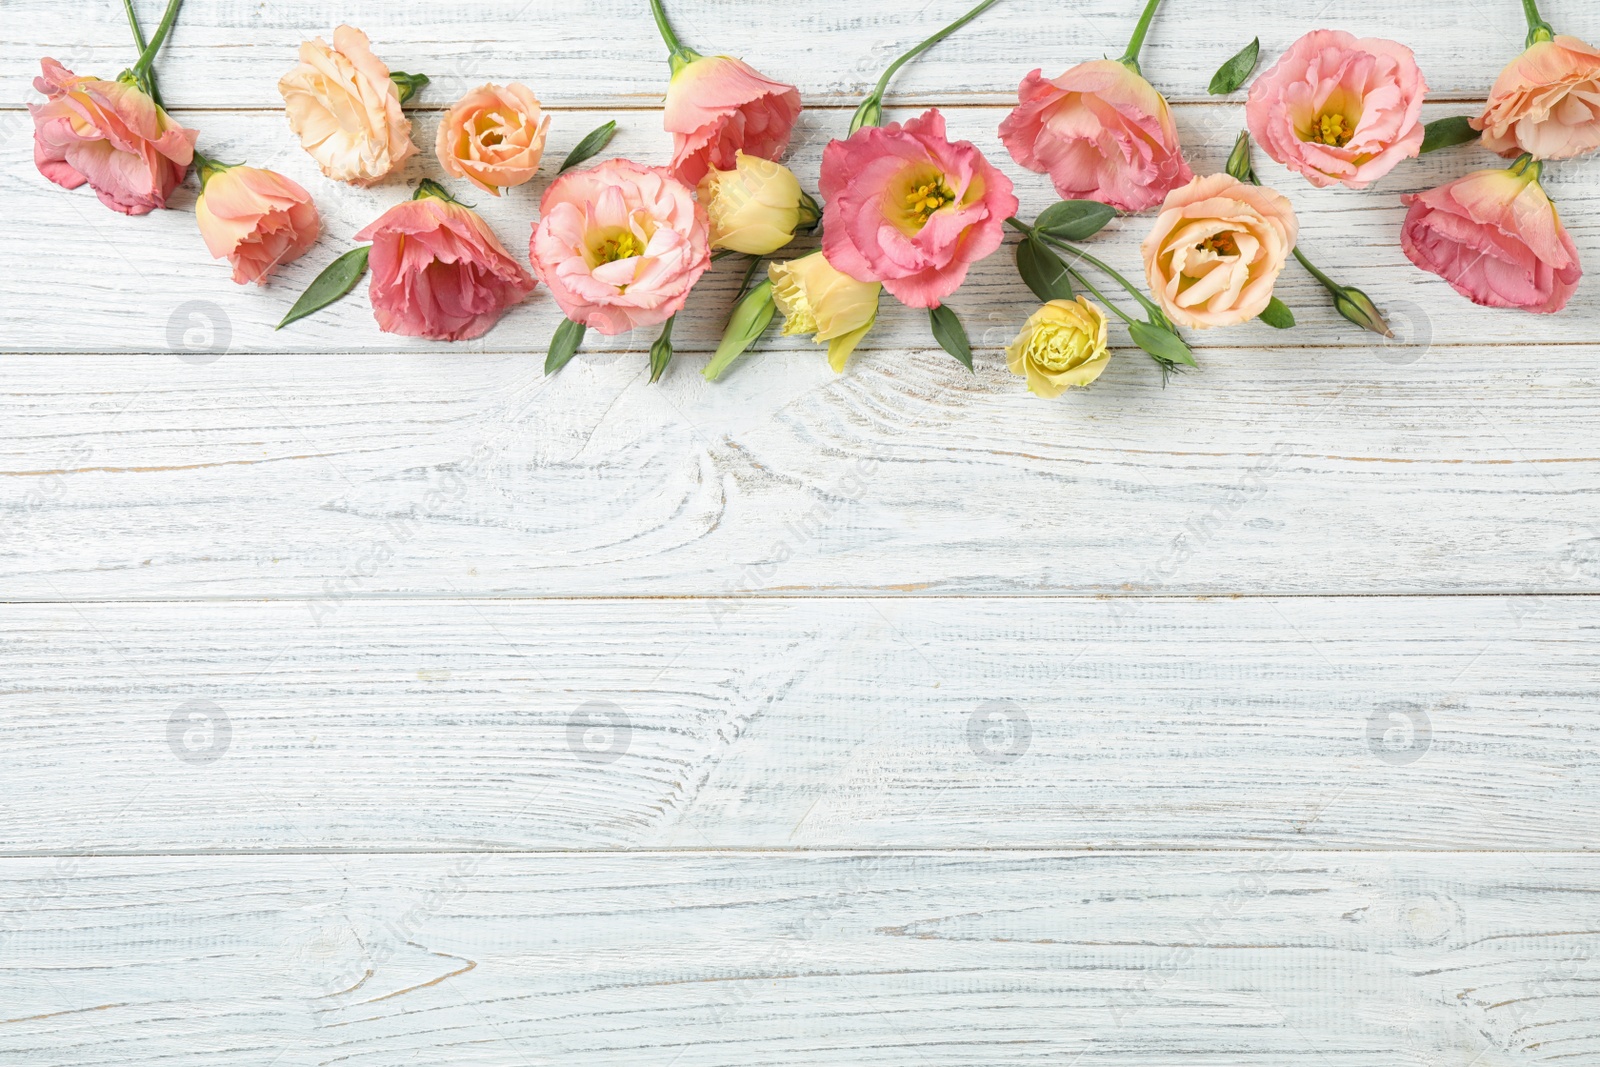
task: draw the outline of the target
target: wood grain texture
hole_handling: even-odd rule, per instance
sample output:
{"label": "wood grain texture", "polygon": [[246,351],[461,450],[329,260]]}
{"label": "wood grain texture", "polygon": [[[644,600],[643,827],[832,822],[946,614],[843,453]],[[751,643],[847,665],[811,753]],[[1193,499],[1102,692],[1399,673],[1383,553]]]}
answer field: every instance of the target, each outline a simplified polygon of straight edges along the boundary
{"label": "wood grain texture", "polygon": [[[268,287],[234,285],[225,265],[210,259],[194,225],[192,183],[173,197],[174,209],[132,219],[105,210],[86,189],[69,194],[43,180],[30,161],[31,126],[19,119],[2,138],[10,150],[0,187],[14,214],[10,229],[22,246],[52,249],[9,281],[0,300],[0,351],[177,353],[200,361],[244,352],[432,352],[455,360],[475,352],[508,352],[541,358],[562,316],[542,286],[481,339],[462,343],[433,342],[381,333],[373,321],[364,283],[347,299],[280,332],[273,329],[310,280],[386,208],[411,194],[398,179],[366,191],[326,180],[294,141],[281,112],[179,113],[206,133],[201,147],[217,156],[278,168],[311,190],[325,218],[325,236],[308,255],[282,269]],[[1310,345],[1421,347],[1494,342],[1513,330],[1520,341],[1572,342],[1574,321],[1600,313],[1596,287],[1584,283],[1562,316],[1540,316],[1476,307],[1404,258],[1398,240],[1405,209],[1398,197],[1500,162],[1478,146],[1466,146],[1405,163],[1366,191],[1318,190],[1256,152],[1259,173],[1294,201],[1301,221],[1300,244],[1325,272],[1368,290],[1393,319],[1399,338],[1387,343],[1337,316],[1324,290],[1297,264],[1289,264],[1276,288],[1301,325],[1279,332],[1259,323],[1187,334],[1209,368],[1221,354],[1249,346],[1295,350]],[[623,125],[609,152],[658,164],[669,159],[670,143],[656,111],[596,111],[566,112],[556,116],[544,175],[498,199],[461,186],[456,191],[480,210],[512,253],[525,259],[538,202],[560,159],[588,130],[613,117]],[[963,316],[976,346],[997,352],[1038,304],[1016,276],[1013,234],[1004,247],[975,267],[950,303]],[[742,256],[720,262],[697,287],[673,334],[681,356],[673,375],[695,374],[714,349],[745,266]],[[1600,172],[1580,162],[1552,165],[1545,181],[1584,260],[1600,260]],[[995,136],[1004,108],[974,107],[948,111],[950,136],[972,140],[1014,179],[1025,219],[1057,200],[1047,178],[1016,167]],[[1220,170],[1244,121],[1239,104],[1202,104],[1176,109],[1186,150],[1198,173]],[[884,297],[882,315],[856,356],[931,346],[926,314]],[[814,192],[824,144],[847,125],[848,111],[805,113],[788,162]],[[1138,247],[1150,226],[1149,215],[1116,220],[1090,243],[1094,253],[1139,283],[1144,273]],[[657,331],[643,330],[608,338],[591,333],[583,346],[588,353],[630,353],[641,367]],[[440,175],[432,151],[437,114],[418,115],[415,139],[425,150],[408,165],[406,183]],[[1112,334],[1119,353],[1147,368],[1146,382],[1159,382],[1153,366],[1117,325]],[[821,362],[820,349],[805,338],[780,338],[774,328],[762,347],[811,352]],[[1427,118],[1462,112],[1460,105],[1428,107]],[[816,247],[808,237],[795,250]]]}
{"label": "wood grain texture", "polygon": [[8,600],[294,596],[316,600],[392,594],[537,596],[971,593],[1596,592],[1600,543],[1592,501],[1600,478],[1593,428],[1600,404],[1595,345],[1538,348],[1232,350],[1162,390],[1147,363],[1119,356],[1092,390],[1045,403],[1025,392],[994,355],[980,355],[975,377],[939,351],[881,353],[837,377],[813,353],[772,353],[717,387],[683,372],[653,387],[631,357],[587,357],[547,380],[536,359],[517,355],[237,355],[200,366],[170,356],[7,356],[6,432],[0,436],[0,574]]}
{"label": "wood grain texture", "polygon": [[0,775],[11,798],[0,816],[0,852],[396,848],[1014,847],[1593,848],[1600,811],[1600,728],[1593,598],[1384,598],[1115,601],[1035,599],[531,602],[353,601],[319,606],[304,603],[12,605],[0,617],[9,712],[0,722]]}
{"label": "wood grain texture", "polygon": [[[554,105],[656,107],[665,89],[666,56],[644,0],[592,0],[576,6],[545,0],[450,0],[418,10],[383,0],[348,0],[334,9],[304,0],[217,0],[185,10],[160,60],[163,91],[173,106],[279,107],[275,83],[294,63],[298,43],[346,21],[367,31],[377,54],[394,69],[425,72],[435,79],[422,100],[440,108],[483,81],[523,80]],[[1147,76],[1174,100],[1204,99],[1213,71],[1257,34],[1263,43],[1263,69],[1304,32],[1325,25],[1401,41],[1413,48],[1435,98],[1482,100],[1499,69],[1521,51],[1526,27],[1516,2],[1476,0],[1461,8],[1444,3],[1391,4],[1354,0],[1342,4],[1266,5],[1240,0],[1209,0],[1184,7],[1173,3],[1156,20],[1141,58]],[[810,102],[855,105],[893,58],[972,6],[964,0],[915,5],[840,5],[823,0],[771,4],[747,0],[680,1],[666,5],[683,40],[703,52],[738,54],[767,75],[797,84]],[[1140,5],[1132,0],[1006,0],[897,77],[891,99],[919,103],[1014,103],[1020,78],[1037,66],[1053,75],[1073,63],[1123,53]],[[0,101],[15,107],[28,100],[39,56],[53,55],[74,69],[108,78],[131,63],[133,48],[119,4],[69,8],[48,0],[6,0],[9,31],[0,47]],[[1543,14],[1562,31],[1593,39],[1600,31],[1595,12],[1576,0],[1552,0]],[[143,17],[153,26],[161,5],[142,0]]]}
{"label": "wood grain texture", "polygon": [[1323,855],[1284,851],[1237,854],[938,854],[300,857],[5,860],[0,863],[0,892],[17,903],[3,931],[6,966],[0,970],[0,1053],[8,1062],[135,1065],[181,1063],[556,1065],[671,1064],[675,1067],[1034,1064],[1303,1067],[1576,1065],[1600,1059],[1593,1009],[1600,859],[1567,855]]}

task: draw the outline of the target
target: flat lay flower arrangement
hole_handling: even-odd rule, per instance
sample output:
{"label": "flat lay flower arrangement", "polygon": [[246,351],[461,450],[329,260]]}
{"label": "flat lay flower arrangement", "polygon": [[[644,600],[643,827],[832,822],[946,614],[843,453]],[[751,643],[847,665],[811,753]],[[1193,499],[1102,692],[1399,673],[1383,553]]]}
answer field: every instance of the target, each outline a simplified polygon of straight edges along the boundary
{"label": "flat lay flower arrangement", "polygon": [[[544,371],[554,374],[580,351],[587,332],[654,331],[649,380],[658,380],[673,358],[672,325],[704,275],[727,258],[743,278],[704,376],[713,382],[750,357],[770,330],[812,338],[838,372],[873,328],[885,298],[925,314],[931,338],[970,369],[973,357],[965,325],[946,302],[1013,230],[1017,282],[1041,302],[1006,347],[1007,367],[1033,394],[1047,398],[1096,381],[1125,337],[1167,374],[1197,365],[1184,333],[1260,322],[1291,330],[1296,315],[1273,291],[1285,269],[1309,271],[1341,317],[1387,336],[1382,297],[1331,277],[1313,263],[1289,197],[1259,182],[1251,158],[1257,150],[1316,188],[1341,186],[1354,196],[1415,156],[1475,141],[1509,161],[1400,198],[1407,212],[1393,241],[1408,260],[1480,306],[1549,314],[1564,308],[1583,275],[1576,248],[1540,181],[1544,166],[1600,150],[1600,50],[1556,30],[1525,0],[1526,47],[1497,75],[1481,113],[1422,123],[1428,81],[1404,43],[1320,27],[1283,46],[1260,74],[1262,44],[1252,40],[1218,69],[1207,89],[1217,95],[1248,88],[1243,127],[1222,172],[1195,174],[1167,102],[1138,61],[1161,0],[1146,1],[1120,58],[1090,58],[1053,77],[1031,71],[988,147],[950,138],[940,110],[884,123],[884,96],[897,72],[1000,2],[986,0],[896,58],[824,150],[814,193],[783,162],[802,107],[801,92],[729,56],[702,54],[681,39],[659,0],[647,0],[667,52],[662,123],[673,149],[665,167],[603,156],[617,124],[595,128],[553,169],[543,159],[550,118],[529,84],[483,84],[445,111],[430,149],[439,171],[362,228],[292,303],[280,330],[348,296],[363,278],[377,327],[391,333],[453,342],[483,336],[513,305],[548,295],[565,317],[550,339]],[[268,284],[277,268],[319,249],[323,226],[312,193],[278,172],[206,156],[200,132],[173,121],[159,91],[155,63],[182,3],[172,0],[148,40],[127,2],[134,63],[111,81],[79,74],[46,57],[35,85],[45,102],[31,105],[37,171],[66,190],[87,185],[108,208],[133,217],[163,208],[192,172],[201,190],[194,206],[202,246],[241,283]],[[280,83],[288,130],[329,181],[379,187],[420,154],[404,106],[429,86],[426,75],[390,70],[363,31],[343,24],[288,56]],[[498,196],[551,172],[530,234],[497,235],[463,197]],[[1112,265],[1086,246],[1113,218],[1149,215],[1138,264]],[[1061,200],[1025,220],[1011,180],[990,161],[998,150],[1051,186]],[[818,251],[785,255],[798,234],[816,234]]]}

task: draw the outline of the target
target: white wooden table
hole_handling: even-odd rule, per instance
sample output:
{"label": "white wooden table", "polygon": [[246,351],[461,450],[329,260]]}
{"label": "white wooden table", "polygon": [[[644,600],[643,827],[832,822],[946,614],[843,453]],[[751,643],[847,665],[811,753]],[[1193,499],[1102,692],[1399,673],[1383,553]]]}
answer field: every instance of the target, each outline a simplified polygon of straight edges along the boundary
{"label": "white wooden table", "polygon": [[[1006,372],[1000,347],[1032,307],[1004,251],[981,265],[954,300],[979,348],[975,377],[932,346],[922,314],[890,306],[842,377],[807,343],[780,340],[714,387],[698,376],[738,277],[724,264],[679,319],[679,358],[659,385],[646,385],[648,336],[599,337],[551,380],[541,358],[559,312],[542,290],[478,342],[439,346],[378,333],[363,292],[280,335],[270,329],[302,286],[406,185],[356,191],[324,181],[290,137],[274,86],[301,39],[351,21],[394,68],[428,73],[408,182],[429,174],[438,111],[481,81],[524,80],[555,112],[545,177],[499,201],[467,196],[518,251],[553,163],[599,121],[619,120],[615,153],[663,162],[664,54],[642,0],[432,3],[191,0],[158,68],[167,100],[212,156],[280,168],[315,193],[328,237],[265,290],[237,288],[202,249],[185,190],[170,211],[130,220],[47,184],[32,168],[26,105],[40,55],[111,78],[132,55],[117,5],[5,0],[0,87],[4,203],[0,747],[0,1063],[30,1065],[1200,1065],[1442,1067],[1600,1064],[1600,647],[1595,638],[1600,571],[1600,286],[1587,279],[1564,315],[1541,317],[1473,308],[1401,256],[1399,195],[1492,162],[1475,146],[1407,162],[1369,192],[1316,191],[1257,154],[1263,179],[1293,197],[1312,258],[1386,307],[1402,336],[1379,344],[1332,314],[1320,289],[1292,264],[1279,290],[1303,325],[1193,335],[1203,369],[1163,388],[1149,359],[1125,346],[1093,390],[1042,403]],[[1171,0],[1144,50],[1145,71],[1172,98],[1195,171],[1218,170],[1242,120],[1240,100],[1205,97],[1214,67],[1259,32],[1267,63],[1301,32],[1326,24],[1410,43],[1433,89],[1427,117],[1471,112],[1524,33],[1511,0],[1404,4],[1364,0],[1271,15],[1246,0]],[[807,101],[792,164],[813,189],[822,147],[890,57],[965,6],[678,0],[670,6],[684,40],[801,85]],[[1006,0],[895,83],[890,117],[933,104],[1015,178],[1026,217],[1053,200],[1046,179],[1014,168],[993,133],[1022,75],[1122,50],[1131,0]],[[1553,164],[1546,180],[1590,269],[1600,268],[1600,163]],[[1096,248],[1132,274],[1147,219],[1122,219]],[[1568,32],[1600,38],[1600,15],[1575,0],[1548,0],[1544,15]]]}

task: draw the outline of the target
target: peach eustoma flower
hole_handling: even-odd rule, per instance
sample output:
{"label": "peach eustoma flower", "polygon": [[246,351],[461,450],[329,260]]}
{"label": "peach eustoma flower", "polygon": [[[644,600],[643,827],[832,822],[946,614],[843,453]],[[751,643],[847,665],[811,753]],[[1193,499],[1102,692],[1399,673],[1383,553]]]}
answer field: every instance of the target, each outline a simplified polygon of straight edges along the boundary
{"label": "peach eustoma flower", "polygon": [[1053,300],[1044,304],[1030,316],[1015,339],[1006,348],[1008,368],[1012,374],[1024,378],[1030,391],[1043,398],[1052,398],[1069,388],[1086,386],[1099,377],[1109,362],[1107,317],[1100,308],[1079,295],[1075,300]]}
{"label": "peach eustoma flower", "polygon": [[1462,295],[1482,306],[1519,308],[1541,314],[1561,311],[1576,288],[1582,273],[1575,244],[1560,222],[1558,212],[1538,181],[1540,164],[1525,158],[1508,170],[1494,169],[1478,171],[1434,189],[1402,197],[1409,208],[1401,233],[1401,248],[1415,265],[1441,277]]}
{"label": "peach eustoma flower", "polygon": [[202,191],[195,205],[196,220],[207,247],[214,258],[227,258],[233,267],[232,281],[241,284],[253,282],[261,285],[278,265],[298,258],[315,242],[320,231],[319,215],[308,193],[294,181],[272,171],[242,165],[225,167],[203,158],[199,161]]}
{"label": "peach eustoma flower", "polygon": [[52,58],[44,58],[34,87],[48,98],[43,105],[28,105],[34,124],[34,161],[41,175],[68,190],[88,183],[104,205],[128,215],[141,215],[166,206],[167,197],[181,183],[192,160],[197,131],[178,126],[152,98],[131,82],[79,77]]}
{"label": "peach eustoma flower", "polygon": [[465,340],[487,333],[509,307],[521,301],[535,286],[535,281],[503,247],[486,224],[473,210],[445,198],[441,188],[425,180],[415,199],[394,206],[356,235],[357,241],[370,241],[370,298],[378,325],[385,332],[443,340]]}
{"label": "peach eustoma flower", "polygon": [[583,171],[570,171],[558,177],[542,196],[539,221],[529,243],[534,273],[546,283],[568,319],[608,335],[663,322],[682,308],[693,285],[710,265],[709,228],[704,208],[696,203],[691,190],[662,169],[648,167],[617,158]]}
{"label": "peach eustoma flower", "polygon": [[532,179],[541,161],[550,117],[542,115],[540,102],[526,86],[514,82],[504,87],[488,83],[468,93],[445,114],[437,131],[436,156],[444,173],[468,180],[482,190],[498,196],[501,189],[520,185]]}
{"label": "peach eustoma flower", "polygon": [[827,344],[830,365],[835,372],[842,372],[849,356],[873,326],[877,314],[881,285],[876,282],[861,282],[833,268],[820,251],[805,256],[770,264],[768,270],[774,302],[785,317],[782,335],[812,334],[814,342]]}
{"label": "peach eustoma flower", "polygon": [[935,308],[961,285],[970,266],[996,250],[1002,242],[1005,220],[1019,208],[1010,181],[968,141],[947,141],[943,116],[936,108],[906,122],[860,128],[846,140],[832,140],[824,149],[819,188],[825,200],[823,249],[830,265],[861,282],[878,281],[900,301],[912,307]]}
{"label": "peach eustoma flower", "polygon": [[1044,79],[1037,68],[1024,78],[1019,89],[1019,104],[1001,123],[998,135],[1016,162],[1033,171],[1049,174],[1058,194],[1065,199],[1094,199],[1125,211],[1141,211],[1160,203],[1167,192],[1191,179],[1192,173],[1182,155],[1176,126],[1166,100],[1147,80],[1120,61],[1105,59],[1078,64],[1054,79]]}
{"label": "peach eustoma flower", "polygon": [[1226,173],[1198,177],[1168,194],[1152,229],[1141,245],[1149,288],[1156,301],[1174,324],[1200,329],[1241,323],[1261,314],[1271,300],[1274,284],[1296,242],[1297,221],[1289,200],[1272,189],[1243,183]]}
{"label": "peach eustoma flower", "polygon": [[343,24],[334,30],[332,49],[319,38],[300,44],[300,63],[280,79],[278,87],[284,99],[290,127],[329,178],[364,186],[375,184],[407,161],[417,150],[411,139],[411,124],[402,113],[400,95],[387,66],[372,53],[366,34]]}
{"label": "peach eustoma flower", "polygon": [[1256,79],[1247,99],[1246,120],[1251,134],[1272,159],[1304,175],[1314,186],[1325,187],[1337,183],[1359,190],[1386,173],[1403,159],[1418,156],[1425,131],[1419,117],[1427,86],[1410,48],[1378,38],[1359,39],[1341,30],[1316,30],[1298,39],[1273,67]]}
{"label": "peach eustoma flower", "polygon": [[1600,148],[1600,51],[1576,38],[1563,35],[1535,42],[1505,68],[1496,79],[1482,114],[1470,121],[1473,128],[1483,131],[1481,140],[1484,147],[1508,158],[1526,152],[1538,159],[1565,159]]}
{"label": "peach eustoma flower", "polygon": [[697,188],[698,200],[706,209],[710,226],[712,249],[729,249],[751,255],[764,256],[790,243],[797,229],[813,227],[818,220],[819,208],[802,190],[795,175],[781,164],[739,152],[734,170],[710,169]]}
{"label": "peach eustoma flower", "polygon": [[793,127],[801,111],[800,93],[794,86],[768,79],[740,60],[725,56],[700,56],[690,53],[691,58],[680,66],[676,61],[666,95],[663,126],[673,136],[674,150],[670,170],[677,179],[693,188],[710,168],[733,170],[739,151],[774,161],[787,149]]}

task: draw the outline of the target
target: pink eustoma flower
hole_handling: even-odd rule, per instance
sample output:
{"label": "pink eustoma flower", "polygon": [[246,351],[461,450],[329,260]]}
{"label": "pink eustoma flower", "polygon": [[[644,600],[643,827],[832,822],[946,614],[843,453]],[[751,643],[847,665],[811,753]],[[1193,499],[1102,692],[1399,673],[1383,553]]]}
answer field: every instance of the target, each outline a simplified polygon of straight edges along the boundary
{"label": "pink eustoma flower", "polygon": [[356,241],[372,241],[369,259],[371,273],[370,298],[378,325],[385,332],[443,340],[465,340],[487,333],[509,307],[521,301],[535,286],[535,281],[503,247],[480,217],[469,208],[432,195],[395,205],[356,235]]}
{"label": "pink eustoma flower", "polygon": [[1539,159],[1565,159],[1600,148],[1600,51],[1579,39],[1559,34],[1552,40],[1533,43],[1498,75],[1482,113],[1470,121],[1473,128],[1483,131],[1482,145],[1507,158],[1526,152]]}
{"label": "pink eustoma flower", "polygon": [[904,304],[923,308],[936,307],[961,285],[971,265],[995,251],[1003,241],[1004,221],[1019,209],[1010,179],[990,164],[973,143],[946,140],[944,118],[936,108],[902,124],[860,128],[847,140],[832,140],[824,150],[819,189],[825,199],[823,250],[830,265],[861,282],[878,282]]}
{"label": "pink eustoma flower", "polygon": [[608,336],[663,322],[683,307],[691,288],[710,265],[709,227],[705,210],[694,200],[693,191],[661,168],[651,168],[623,159],[613,159],[586,170],[565,172],[552,183],[541,198],[540,218],[529,243],[534,273],[545,283],[568,318]]}
{"label": "pink eustoma flower", "polygon": [[1401,198],[1410,207],[1401,232],[1401,249],[1416,266],[1439,276],[1470,301],[1484,306],[1519,308],[1538,313],[1559,312],[1575,291],[1582,272],[1574,242],[1561,225],[1556,209],[1537,180],[1538,168],[1535,163],[1522,168],[1482,170],[1433,189]]}
{"label": "pink eustoma flower", "polygon": [[214,258],[227,258],[233,267],[233,282],[263,284],[276,266],[300,257],[316,240],[320,230],[319,215],[308,193],[300,185],[273,171],[246,166],[234,166],[207,174],[207,164],[202,164],[203,188],[195,206],[196,220],[205,243]]}
{"label": "pink eustoma flower", "polygon": [[1250,133],[1272,159],[1305,176],[1315,187],[1326,187],[1337,183],[1359,190],[1386,174],[1403,159],[1418,156],[1425,131],[1419,115],[1428,88],[1409,47],[1378,38],[1359,39],[1341,30],[1316,30],[1298,39],[1273,67],[1256,79],[1247,99],[1246,120]]}
{"label": "pink eustoma flower", "polygon": [[693,189],[710,168],[733,170],[739,151],[776,162],[787,148],[793,127],[801,111],[800,93],[794,86],[768,79],[740,60],[725,56],[699,56],[683,65],[672,76],[667,90],[663,120],[665,130],[673,135],[674,149],[670,170],[674,177]]}
{"label": "pink eustoma flower", "polygon": [[1041,70],[1034,70],[1021,82],[1018,105],[1001,123],[998,135],[1015,161],[1030,170],[1049,174],[1058,194],[1065,199],[1093,199],[1125,211],[1141,211],[1161,203],[1167,192],[1188,182],[1193,175],[1182,155],[1176,125],[1166,100],[1147,80],[1116,60],[1095,60],[1072,67],[1054,79],[1043,79]]}
{"label": "pink eustoma flower", "polygon": [[147,94],[131,83],[77,76],[52,58],[41,60],[42,75],[35,79],[35,88],[49,98],[43,105],[28,105],[34,124],[34,160],[39,171],[47,179],[70,190],[88,183],[105,205],[127,215],[141,215],[165,206],[170,194],[182,181],[192,160],[197,131],[178,126]]}

